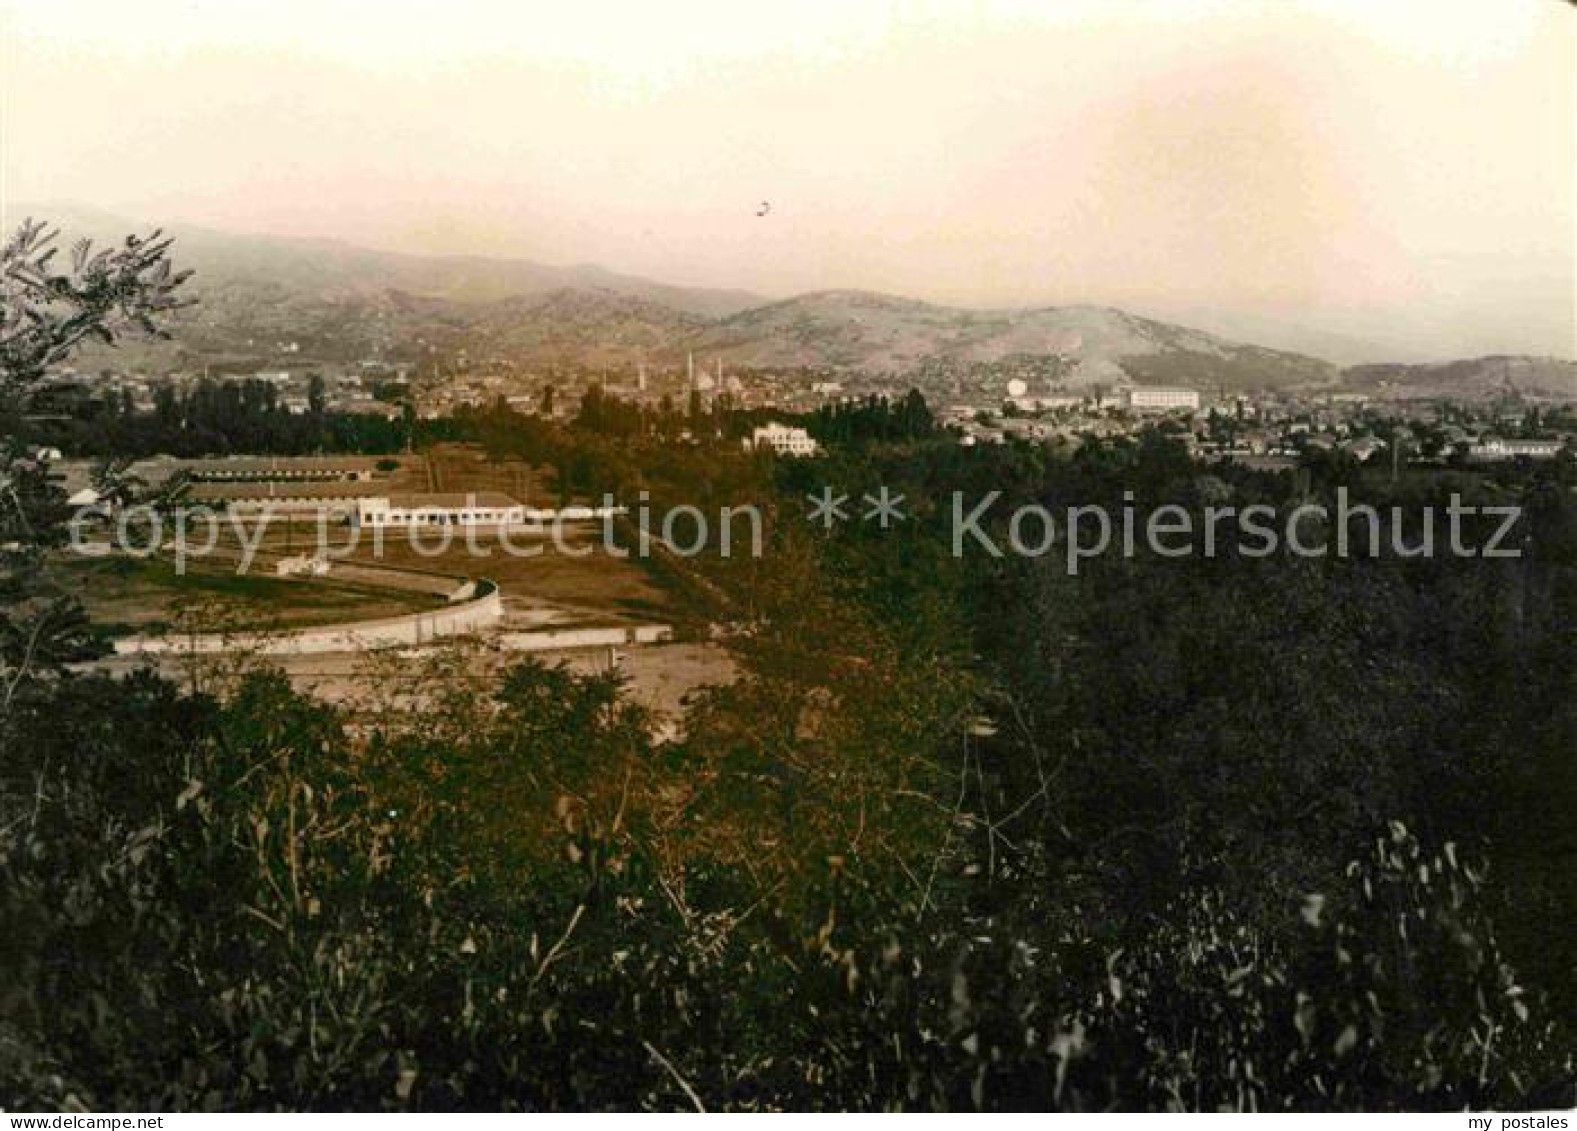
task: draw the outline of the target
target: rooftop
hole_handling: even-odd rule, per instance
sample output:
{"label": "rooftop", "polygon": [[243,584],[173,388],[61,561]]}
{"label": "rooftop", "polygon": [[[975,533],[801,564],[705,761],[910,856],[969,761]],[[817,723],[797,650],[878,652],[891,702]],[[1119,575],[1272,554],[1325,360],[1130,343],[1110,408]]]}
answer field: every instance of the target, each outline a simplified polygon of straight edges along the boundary
{"label": "rooftop", "polygon": [[213,474],[242,474],[255,475],[271,472],[287,475],[309,473],[345,473],[374,471],[379,462],[390,457],[382,456],[280,457],[261,457],[241,456],[190,460],[185,463],[186,469],[194,475]]}
{"label": "rooftop", "polygon": [[199,483],[192,486],[182,498],[187,502],[256,501],[278,499],[338,500],[363,498],[383,494],[379,484],[368,482],[271,482]]}
{"label": "rooftop", "polygon": [[482,491],[467,494],[459,493],[414,493],[379,496],[387,499],[390,509],[411,510],[427,508],[451,510],[458,510],[478,508],[501,509],[522,506],[519,502],[508,495],[495,491]]}

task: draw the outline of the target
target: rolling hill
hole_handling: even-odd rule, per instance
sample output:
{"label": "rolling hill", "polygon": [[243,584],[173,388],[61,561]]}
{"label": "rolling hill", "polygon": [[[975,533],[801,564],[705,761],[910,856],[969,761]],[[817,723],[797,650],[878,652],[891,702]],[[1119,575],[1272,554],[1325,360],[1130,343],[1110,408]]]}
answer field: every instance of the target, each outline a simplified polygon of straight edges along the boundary
{"label": "rolling hill", "polygon": [[1446,397],[1465,400],[1488,399],[1500,396],[1523,396],[1544,398],[1577,399],[1577,361],[1543,357],[1497,355],[1432,364],[1374,364],[1353,366],[1344,371],[1342,382],[1344,388],[1373,395],[1397,397]]}
{"label": "rolling hill", "polygon": [[83,237],[102,243],[158,227],[176,239],[178,266],[195,270],[199,289],[261,285],[328,302],[342,301],[394,291],[463,303],[486,302],[578,289],[613,291],[700,316],[717,317],[760,304],[762,297],[744,291],[686,287],[614,272],[595,265],[547,265],[524,259],[475,256],[424,256],[362,248],[336,240],[230,233],[182,223],[166,223],[128,218],[79,205],[10,205],[6,208],[8,225],[32,215],[61,230],[65,243]]}
{"label": "rolling hill", "polygon": [[[826,290],[768,303],[747,292],[677,286],[590,266],[549,266],[525,260],[461,256],[421,256],[363,249],[338,241],[235,234],[172,224],[177,264],[197,271],[190,288],[199,302],[178,316],[172,343],[134,343],[85,355],[84,364],[187,369],[209,365],[235,372],[369,358],[503,360],[519,365],[632,366],[641,359],[681,366],[689,353],[707,367],[720,360],[726,368],[854,374],[903,385],[918,375],[941,376],[944,389],[999,383],[1002,371],[1029,372],[1035,390],[1121,383],[1182,384],[1206,390],[1347,389],[1383,396],[1577,395],[1577,363],[1550,358],[1494,357],[1434,364],[1337,365],[1305,354],[1255,345],[1108,307],[1081,305],[1015,309],[966,309],[864,290]],[[151,225],[79,207],[13,208],[8,214],[45,216],[71,240],[83,235],[103,242]]]}
{"label": "rolling hill", "polygon": [[985,310],[940,306],[900,297],[859,291],[824,291],[732,314],[695,333],[682,346],[735,368],[806,368],[904,374],[938,362],[964,368],[1028,357],[1061,358],[1063,383],[1073,387],[1127,378],[1146,384],[1182,383],[1261,388],[1333,384],[1339,374],[1335,365],[1307,356],[1232,342],[1207,333],[1145,318],[1111,308],[1086,306]]}

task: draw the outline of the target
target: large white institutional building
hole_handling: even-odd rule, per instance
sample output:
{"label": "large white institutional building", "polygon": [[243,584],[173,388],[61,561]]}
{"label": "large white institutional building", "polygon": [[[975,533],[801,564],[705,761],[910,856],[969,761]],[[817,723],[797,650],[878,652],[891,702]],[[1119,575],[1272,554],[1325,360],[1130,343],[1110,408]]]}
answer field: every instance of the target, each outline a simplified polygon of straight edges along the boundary
{"label": "large white institutional building", "polygon": [[1136,386],[1127,390],[1127,405],[1133,411],[1174,411],[1179,410],[1194,411],[1200,407],[1200,395],[1197,390],[1177,387],[1156,387]]}
{"label": "large white institutional building", "polygon": [[754,429],[751,436],[745,443],[747,448],[769,447],[779,455],[802,456],[814,455],[819,449],[816,440],[802,427],[785,425],[777,422],[770,422]]}

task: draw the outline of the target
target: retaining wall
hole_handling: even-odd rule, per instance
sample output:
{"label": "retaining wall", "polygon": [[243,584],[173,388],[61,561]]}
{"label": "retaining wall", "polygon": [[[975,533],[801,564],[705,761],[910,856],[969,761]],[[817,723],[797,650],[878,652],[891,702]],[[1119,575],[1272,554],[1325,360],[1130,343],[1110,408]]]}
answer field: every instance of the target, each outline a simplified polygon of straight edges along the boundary
{"label": "retaining wall", "polygon": [[489,579],[478,581],[479,594],[469,601],[426,612],[349,623],[268,633],[200,634],[125,637],[113,642],[117,655],[191,653],[251,652],[264,655],[285,655],[363,651],[389,645],[420,645],[436,639],[468,634],[496,625],[505,616],[500,588]]}
{"label": "retaining wall", "polygon": [[497,638],[499,644],[507,650],[532,652],[543,651],[562,651],[663,642],[672,639],[672,628],[665,625],[645,625],[632,627],[586,628],[546,630],[500,633]]}

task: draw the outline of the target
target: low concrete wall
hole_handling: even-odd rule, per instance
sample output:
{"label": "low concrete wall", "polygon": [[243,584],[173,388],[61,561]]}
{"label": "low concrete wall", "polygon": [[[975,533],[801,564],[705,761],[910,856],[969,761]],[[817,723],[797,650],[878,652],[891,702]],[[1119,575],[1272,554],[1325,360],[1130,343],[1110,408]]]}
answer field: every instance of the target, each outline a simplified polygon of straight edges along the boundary
{"label": "low concrete wall", "polygon": [[664,625],[646,625],[631,627],[589,628],[547,630],[500,633],[496,639],[506,650],[532,652],[545,651],[561,651],[655,643],[671,640],[673,634],[671,627]]}
{"label": "low concrete wall", "polygon": [[504,616],[503,598],[497,585],[489,580],[477,581],[479,593],[473,600],[432,611],[337,625],[321,626],[273,633],[205,634],[125,637],[113,642],[117,655],[244,652],[266,655],[285,655],[363,651],[389,645],[420,645],[437,639],[468,634],[496,625]]}

